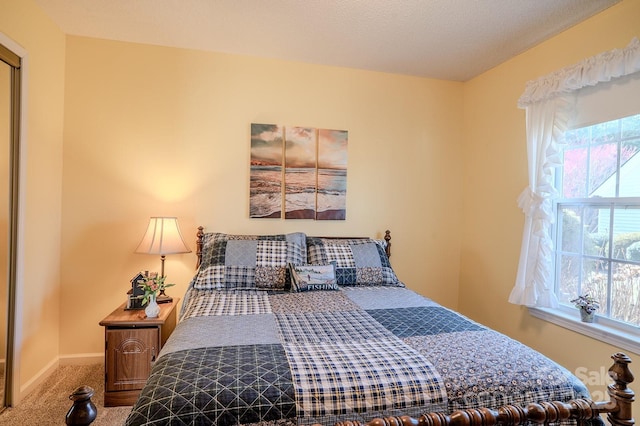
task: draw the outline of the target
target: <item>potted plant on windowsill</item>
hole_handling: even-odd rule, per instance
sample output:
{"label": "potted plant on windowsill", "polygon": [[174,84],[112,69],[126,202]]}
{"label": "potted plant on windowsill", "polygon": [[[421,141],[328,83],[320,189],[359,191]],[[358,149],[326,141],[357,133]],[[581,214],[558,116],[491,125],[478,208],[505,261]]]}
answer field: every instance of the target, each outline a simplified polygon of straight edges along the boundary
{"label": "potted plant on windowsill", "polygon": [[600,307],[598,300],[587,294],[578,296],[578,297],[570,301],[579,309],[581,316],[581,321],[590,323],[593,322],[595,313]]}

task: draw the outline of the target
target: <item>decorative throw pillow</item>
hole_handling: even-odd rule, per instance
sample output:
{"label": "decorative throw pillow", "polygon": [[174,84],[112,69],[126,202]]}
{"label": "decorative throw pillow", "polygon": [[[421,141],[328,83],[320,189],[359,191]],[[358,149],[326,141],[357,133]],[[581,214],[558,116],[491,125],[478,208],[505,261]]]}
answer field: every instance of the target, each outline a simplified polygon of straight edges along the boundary
{"label": "decorative throw pillow", "polygon": [[319,290],[339,290],[336,279],[335,272],[335,262],[327,265],[296,265],[290,264],[289,269],[291,277],[291,283],[292,291],[297,292]]}
{"label": "decorative throw pillow", "polygon": [[307,255],[309,264],[324,265],[332,262],[336,262],[336,275],[337,283],[344,286],[353,285],[379,285],[404,287],[403,283],[399,281],[389,262],[383,246],[374,240],[365,238],[361,239],[337,239],[313,237],[307,237]]}
{"label": "decorative throw pillow", "polygon": [[271,289],[280,290],[288,287],[287,270],[287,264],[301,265],[306,263],[306,234],[300,233],[269,235],[236,235],[217,233],[207,233],[203,237],[202,261],[193,283],[194,287],[198,289]]}

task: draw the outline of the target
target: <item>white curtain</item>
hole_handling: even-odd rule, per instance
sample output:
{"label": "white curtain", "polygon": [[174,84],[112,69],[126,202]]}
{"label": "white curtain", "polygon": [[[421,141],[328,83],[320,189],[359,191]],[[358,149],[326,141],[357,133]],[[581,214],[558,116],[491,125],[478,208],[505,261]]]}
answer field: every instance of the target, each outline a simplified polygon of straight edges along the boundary
{"label": "white curtain", "polygon": [[553,220],[552,201],[557,194],[554,185],[555,168],[561,164],[560,151],[562,137],[573,110],[573,106],[580,89],[602,83],[640,71],[640,41],[635,37],[627,47],[602,53],[528,83],[518,103],[518,107],[526,109],[526,123],[529,185],[518,198],[518,204],[525,214],[525,220],[521,250],[515,285],[509,297],[509,303],[540,307],[556,307],[558,303],[553,290],[552,247],[551,227]]}

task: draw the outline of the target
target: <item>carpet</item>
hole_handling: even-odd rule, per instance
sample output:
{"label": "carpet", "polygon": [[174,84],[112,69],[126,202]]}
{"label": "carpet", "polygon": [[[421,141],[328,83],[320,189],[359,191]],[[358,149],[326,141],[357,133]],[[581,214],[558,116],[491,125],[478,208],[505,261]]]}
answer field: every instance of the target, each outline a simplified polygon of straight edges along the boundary
{"label": "carpet", "polygon": [[73,365],[61,366],[37,388],[23,399],[17,407],[10,407],[0,414],[0,425],[18,425],[22,426],[31,425],[65,425],[65,416],[74,403],[68,398],[77,388],[86,384],[95,390],[94,396],[91,398],[97,409],[97,417],[91,426],[102,426],[123,425],[132,407],[104,407],[104,368],[102,364],[94,364],[92,365]]}

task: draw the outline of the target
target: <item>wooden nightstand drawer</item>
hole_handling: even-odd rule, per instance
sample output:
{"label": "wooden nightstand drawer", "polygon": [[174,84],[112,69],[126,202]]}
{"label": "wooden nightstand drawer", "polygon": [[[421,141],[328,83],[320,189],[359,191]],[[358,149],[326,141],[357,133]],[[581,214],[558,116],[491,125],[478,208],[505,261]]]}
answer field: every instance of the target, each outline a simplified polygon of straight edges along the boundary
{"label": "wooden nightstand drawer", "polygon": [[106,360],[108,364],[106,368],[105,391],[120,391],[141,389],[149,375],[152,363],[154,362],[160,347],[160,337],[158,327],[151,328],[139,328],[135,329],[127,328],[120,329],[112,328],[106,330]]}
{"label": "wooden nightstand drawer", "polygon": [[143,310],[124,310],[124,303],[99,323],[105,327],[105,389],[104,402],[105,406],[132,405],[136,400],[150,373],[151,368],[159,352],[176,325],[176,305],[179,300],[175,298],[173,302],[160,304],[161,312],[157,318],[146,318]]}

